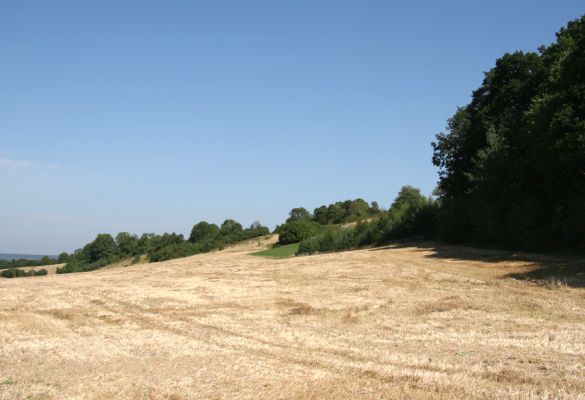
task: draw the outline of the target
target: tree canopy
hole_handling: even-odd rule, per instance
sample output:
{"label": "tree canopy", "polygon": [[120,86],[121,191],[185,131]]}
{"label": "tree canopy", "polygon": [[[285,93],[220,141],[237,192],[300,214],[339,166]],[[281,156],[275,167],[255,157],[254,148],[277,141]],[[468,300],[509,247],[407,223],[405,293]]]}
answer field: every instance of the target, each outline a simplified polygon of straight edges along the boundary
{"label": "tree canopy", "polygon": [[520,247],[531,249],[585,249],[585,81],[585,17],[570,23],[558,33],[556,42],[547,47],[541,47],[537,53],[518,52],[505,55],[497,60],[495,67],[486,73],[483,83],[473,94],[471,102],[458,110],[449,121],[447,132],[438,134],[433,146],[433,163],[440,169],[438,191],[442,206],[439,230],[442,238],[454,241],[472,241],[476,243]]}

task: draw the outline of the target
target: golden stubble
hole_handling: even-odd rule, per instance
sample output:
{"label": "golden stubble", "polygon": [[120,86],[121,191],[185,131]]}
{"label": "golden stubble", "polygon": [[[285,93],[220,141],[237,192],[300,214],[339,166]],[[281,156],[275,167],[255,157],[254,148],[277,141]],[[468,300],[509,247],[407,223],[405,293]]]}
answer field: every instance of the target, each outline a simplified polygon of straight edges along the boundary
{"label": "golden stubble", "polygon": [[274,260],[247,254],[274,241],[262,239],[222,251],[153,264],[127,265],[86,273],[0,280],[0,399],[240,399],[287,398],[442,399],[474,398],[535,399],[585,399],[585,290],[562,285],[540,285],[507,277],[511,273],[527,271],[538,266],[538,262],[502,260],[496,252],[449,248],[449,256],[438,256],[435,249],[420,247],[395,247]]}

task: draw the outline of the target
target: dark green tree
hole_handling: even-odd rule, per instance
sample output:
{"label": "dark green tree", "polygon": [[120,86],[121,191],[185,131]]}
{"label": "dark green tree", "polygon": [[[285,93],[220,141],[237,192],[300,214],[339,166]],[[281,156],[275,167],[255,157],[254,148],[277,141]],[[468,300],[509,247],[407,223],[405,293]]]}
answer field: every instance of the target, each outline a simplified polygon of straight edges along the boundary
{"label": "dark green tree", "polygon": [[441,203],[439,222],[439,232],[444,239],[540,250],[557,248],[574,249],[585,249],[585,174],[585,16],[570,23],[558,33],[556,42],[547,47],[541,47],[538,53],[521,53],[507,54],[497,60],[495,67],[486,74],[481,87],[474,92],[470,104],[458,110],[449,123],[447,133],[438,134],[434,146],[433,162],[439,169],[438,193]]}
{"label": "dark green tree", "polygon": [[288,244],[297,243],[312,236],[313,236],[319,232],[319,225],[313,221],[305,220],[295,220],[281,226],[279,230],[279,244],[284,245]]}
{"label": "dark green tree", "polygon": [[58,263],[66,263],[68,261],[69,257],[68,253],[64,252],[62,252],[58,257]]}
{"label": "dark green tree", "polygon": [[308,210],[303,207],[299,207],[297,208],[293,208],[289,213],[289,217],[286,221],[288,224],[288,222],[304,220],[308,220],[312,219],[312,215],[311,214]]}
{"label": "dark green tree", "polygon": [[222,236],[226,236],[238,234],[242,232],[243,228],[241,224],[236,221],[232,219],[226,219],[222,224],[219,230],[219,234]]}
{"label": "dark green tree", "polygon": [[95,240],[91,243],[87,249],[87,255],[90,261],[94,262],[103,259],[113,260],[117,257],[118,253],[116,242],[110,234],[98,234]]}
{"label": "dark green tree", "polygon": [[127,232],[121,232],[116,235],[115,241],[118,248],[118,252],[121,257],[128,257],[137,254],[139,238],[135,235],[132,235]]}
{"label": "dark green tree", "polygon": [[219,228],[216,224],[211,224],[205,221],[202,221],[193,226],[189,239],[190,242],[194,243],[198,242],[215,237],[219,233]]}

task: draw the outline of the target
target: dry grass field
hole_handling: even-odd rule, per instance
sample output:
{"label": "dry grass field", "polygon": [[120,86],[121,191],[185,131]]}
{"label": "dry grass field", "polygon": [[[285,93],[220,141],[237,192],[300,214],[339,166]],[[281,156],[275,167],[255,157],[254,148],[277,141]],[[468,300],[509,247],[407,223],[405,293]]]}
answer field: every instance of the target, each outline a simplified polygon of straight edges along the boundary
{"label": "dry grass field", "polygon": [[558,267],[559,260],[472,249],[423,246],[405,246],[275,260],[248,255],[259,246],[251,245],[166,262],[112,268],[86,273],[0,280],[0,399],[358,399],[585,399],[585,290],[572,280],[542,284],[512,277],[535,270]]}

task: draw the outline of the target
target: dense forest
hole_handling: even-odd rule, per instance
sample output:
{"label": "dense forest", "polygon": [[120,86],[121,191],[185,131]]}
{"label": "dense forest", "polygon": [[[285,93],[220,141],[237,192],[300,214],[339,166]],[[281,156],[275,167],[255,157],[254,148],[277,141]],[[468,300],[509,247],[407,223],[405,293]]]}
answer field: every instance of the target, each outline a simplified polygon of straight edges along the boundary
{"label": "dense forest", "polygon": [[363,218],[366,212],[357,215],[358,225],[347,227],[326,225],[350,220],[329,217],[328,208],[323,207],[312,214],[295,212],[280,230],[282,244],[300,241],[299,253],[306,254],[383,244],[404,237],[434,238],[449,242],[540,251],[585,251],[585,16],[558,31],[554,44],[541,47],[538,52],[505,54],[485,76],[482,85],[473,92],[470,104],[457,110],[448,123],[447,131],[437,135],[433,148],[433,164],[439,168],[439,183],[435,193],[436,200],[424,198],[416,188],[404,187],[388,211],[376,210],[368,221]]}
{"label": "dense forest", "polygon": [[449,121],[447,132],[439,134],[433,145],[433,163],[441,170],[437,192],[441,206],[438,228],[439,237],[449,241],[540,250],[585,250],[585,17],[571,22],[557,33],[555,42],[537,52],[506,54],[497,61],[495,67],[486,73],[482,85],[474,91],[471,102],[458,110]]}
{"label": "dense forest", "polygon": [[[299,243],[299,254],[335,251],[387,243],[400,238],[438,239],[449,242],[542,251],[585,251],[585,16],[571,22],[557,33],[555,42],[534,52],[506,54],[497,60],[494,67],[486,73],[481,86],[473,92],[470,103],[458,109],[449,121],[446,132],[437,134],[433,147],[432,163],[439,169],[439,180],[434,199],[425,197],[415,187],[405,186],[387,210],[381,209],[376,201],[369,203],[362,199],[348,200],[318,207],[311,212],[302,207],[292,209],[287,220],[274,230],[279,236],[278,246]],[[257,222],[245,229],[236,221],[228,219],[219,226],[203,221],[194,226],[188,239],[177,233],[132,235],[123,231],[115,237],[105,233],[71,255],[61,254],[58,259],[0,261],[0,269],[11,268],[13,276],[16,267],[68,262],[56,272],[62,273],[94,270],[122,259],[147,255],[148,261],[161,261],[221,249],[227,245],[271,233]]]}

